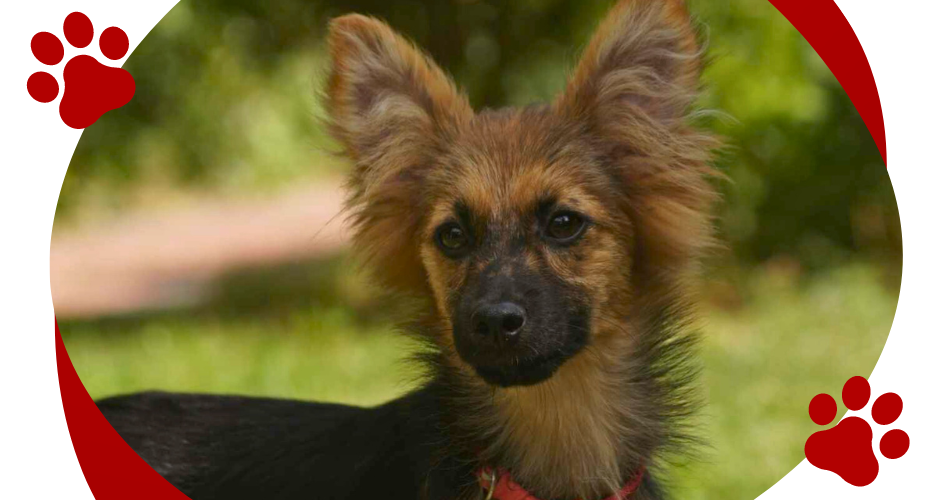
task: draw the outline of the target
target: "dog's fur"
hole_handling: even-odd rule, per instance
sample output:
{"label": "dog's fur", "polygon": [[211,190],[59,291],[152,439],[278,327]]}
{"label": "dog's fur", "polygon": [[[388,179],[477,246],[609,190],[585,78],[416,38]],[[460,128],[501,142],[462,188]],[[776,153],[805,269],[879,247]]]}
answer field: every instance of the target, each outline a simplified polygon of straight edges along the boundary
{"label": "dog's fur", "polygon": [[[475,113],[453,83],[430,59],[380,21],[354,14],[332,20],[329,36],[333,66],[325,96],[332,132],[354,164],[348,202],[357,248],[365,253],[380,282],[423,306],[409,328],[430,347],[423,359],[430,372],[425,387],[380,407],[367,409],[335,405],[233,397],[147,393],[98,401],[99,408],[127,442],[160,473],[192,498],[473,499],[482,495],[473,472],[483,464],[508,469],[515,480],[541,499],[603,498],[615,492],[640,468],[648,468],[635,499],[663,497],[654,476],[657,460],[681,438],[680,421],[691,399],[687,385],[689,279],[711,239],[710,207],[715,199],[708,163],[715,140],[689,125],[701,65],[700,48],[682,0],[621,0],[601,24],[562,94],[552,104]],[[525,313],[522,325],[495,344],[477,316],[482,303],[517,303]],[[555,238],[555,223],[580,227],[571,242]],[[442,243],[442,230],[459,227],[453,248]]]}

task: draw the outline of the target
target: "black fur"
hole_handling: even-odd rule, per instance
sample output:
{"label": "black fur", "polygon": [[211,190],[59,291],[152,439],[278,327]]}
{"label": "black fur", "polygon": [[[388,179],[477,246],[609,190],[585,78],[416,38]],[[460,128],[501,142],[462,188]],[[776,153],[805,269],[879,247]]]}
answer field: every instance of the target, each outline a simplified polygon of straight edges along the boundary
{"label": "black fur", "polygon": [[233,396],[198,395],[151,392],[98,400],[98,407],[122,437],[159,473],[193,500],[230,499],[455,499],[474,479],[471,461],[449,451],[441,427],[437,388],[433,385],[376,408]]}
{"label": "black fur", "polygon": [[[364,499],[476,500],[482,498],[475,473],[481,465],[477,451],[487,447],[486,432],[466,427],[465,416],[481,409],[468,407],[460,392],[462,374],[450,369],[441,354],[428,349],[420,358],[433,377],[420,390],[374,408],[262,398],[148,392],[99,400],[96,404],[118,433],[149,465],[193,500],[230,499],[317,500]],[[697,370],[689,364],[694,337],[687,335],[683,324],[672,321],[666,313],[653,322],[657,327],[641,336],[636,358],[645,364],[629,383],[632,391],[640,391],[661,427],[643,430],[634,440],[642,453],[630,467],[647,466],[647,473],[633,500],[650,500],[666,498],[654,478],[658,461],[677,451],[685,452],[690,439],[684,424],[696,401],[689,388]]]}

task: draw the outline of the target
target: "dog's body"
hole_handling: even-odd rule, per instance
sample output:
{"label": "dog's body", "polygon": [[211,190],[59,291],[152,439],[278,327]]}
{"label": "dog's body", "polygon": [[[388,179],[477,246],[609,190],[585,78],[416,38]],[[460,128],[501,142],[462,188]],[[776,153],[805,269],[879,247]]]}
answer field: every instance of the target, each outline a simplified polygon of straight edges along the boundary
{"label": "dog's body", "polygon": [[[192,499],[384,499],[459,498],[459,480],[473,477],[466,463],[443,452],[444,435],[433,421],[438,412],[431,387],[376,408],[357,408],[349,406],[230,396],[190,395],[151,393],[109,399],[98,404],[123,438],[157,471]],[[437,468],[439,474],[428,474]]]}
{"label": "dog's body", "polygon": [[637,500],[663,497],[653,477],[658,459],[682,438],[680,421],[690,406],[686,321],[691,273],[710,240],[710,206],[715,198],[707,160],[715,141],[687,125],[700,71],[699,48],[681,0],[621,0],[599,28],[564,93],[550,105],[475,113],[442,70],[380,21],[352,14],[331,23],[332,72],[326,98],[333,133],[355,164],[349,201],[356,246],[371,262],[380,281],[421,306],[409,329],[429,346],[422,360],[430,373],[424,388],[374,409],[246,398],[149,393],[99,401],[99,407],[118,432],[148,463],[192,498],[341,499],[380,498],[442,500],[481,499],[480,471],[492,468],[543,500],[600,499],[624,491]]}

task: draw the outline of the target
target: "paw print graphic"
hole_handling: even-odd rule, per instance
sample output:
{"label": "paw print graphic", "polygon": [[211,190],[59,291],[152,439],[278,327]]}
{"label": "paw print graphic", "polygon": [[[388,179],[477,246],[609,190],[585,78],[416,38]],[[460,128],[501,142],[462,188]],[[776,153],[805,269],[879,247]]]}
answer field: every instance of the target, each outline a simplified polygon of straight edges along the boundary
{"label": "paw print graphic", "polygon": [[[63,94],[59,107],[60,116],[64,123],[73,128],[82,129],[96,122],[104,113],[127,104],[134,95],[135,85],[133,77],[126,71],[120,68],[105,66],[89,55],[78,55],[69,59],[63,71]],[[50,66],[58,65],[64,57],[64,47],[58,37],[48,32],[40,32],[33,36],[31,42],[31,52],[40,63]],[[94,28],[88,17],[79,12],[73,12],[66,17],[64,24],[64,35],[69,44],[76,48],[86,48],[94,39]],[[47,103],[52,101],[59,95],[59,85],[55,77],[43,70],[31,75],[27,82],[27,91],[36,102]],[[99,48],[104,56],[113,60],[118,60],[125,56],[129,47],[129,41],[124,31],[116,27],[109,27],[102,32],[99,38]]]}
{"label": "paw print graphic", "polygon": [[[879,473],[879,463],[872,447],[873,433],[869,423],[858,417],[850,416],[839,422],[835,427],[812,434],[805,443],[805,455],[808,461],[818,468],[834,472],[851,485],[864,486],[873,482]],[[903,405],[902,400],[896,393],[884,393],[876,399],[871,410],[873,420],[880,425],[890,425],[901,415]],[[863,409],[869,402],[871,390],[866,378],[857,376],[848,380],[843,387],[842,400],[848,409],[857,411]],[[909,436],[903,430],[893,429],[884,434],[879,443],[881,454],[888,459],[898,459],[906,453],[910,444]],[[828,394],[819,394],[810,401],[809,413],[812,420],[819,425],[826,425],[835,418],[837,411],[836,401]]]}

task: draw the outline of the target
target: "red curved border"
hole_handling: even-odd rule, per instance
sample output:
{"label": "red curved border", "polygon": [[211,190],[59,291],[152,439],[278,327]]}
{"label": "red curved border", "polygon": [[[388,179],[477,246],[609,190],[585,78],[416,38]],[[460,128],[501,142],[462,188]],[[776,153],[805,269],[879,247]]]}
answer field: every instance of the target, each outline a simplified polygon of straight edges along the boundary
{"label": "red curved border", "polygon": [[67,353],[56,321],[56,358],[59,384],[65,416],[76,455],[90,489],[97,500],[123,500],[129,498],[145,500],[190,500],[187,496],[169,483],[132,450],[107,421],[94,403],[78,376]]}
{"label": "red curved border", "polygon": [[886,165],[886,141],[882,107],[874,78],[866,55],[853,29],[833,0],[769,0],[791,23],[811,45],[837,79],[857,109],[873,138]]}
{"label": "red curved border", "polygon": [[[184,500],[188,498],[147,465],[120,437],[102,415],[82,384],[68,356],[56,323],[56,350],[58,374],[64,412],[76,455],[94,497],[98,500],[123,500],[130,497],[145,500]],[[843,87],[864,120],[886,164],[886,144],[882,109],[876,85],[866,56],[852,28],[833,0],[769,0],[796,28],[818,53]]]}

